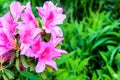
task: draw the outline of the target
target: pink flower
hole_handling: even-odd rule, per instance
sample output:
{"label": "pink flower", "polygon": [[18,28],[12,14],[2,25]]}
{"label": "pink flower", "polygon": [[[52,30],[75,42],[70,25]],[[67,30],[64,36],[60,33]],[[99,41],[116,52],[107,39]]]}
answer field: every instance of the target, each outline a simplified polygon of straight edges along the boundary
{"label": "pink flower", "polygon": [[38,61],[36,68],[36,72],[39,72],[37,73],[42,72],[43,72],[46,66],[47,65],[52,67],[57,70],[57,67],[55,61],[54,62],[53,58],[60,58],[61,54],[64,53],[68,53],[66,51],[59,49],[56,48],[56,46],[64,39],[62,38],[57,38],[55,34],[53,36],[52,34],[50,41],[49,42],[45,42],[41,41],[41,37],[39,36],[38,36],[33,40],[35,41],[31,41],[31,45],[29,45],[26,49],[25,47],[25,51],[24,55],[26,56],[33,57],[39,60]]}
{"label": "pink flower", "polygon": [[21,17],[23,21],[23,22],[27,23],[31,21],[36,22],[36,19],[32,12],[32,9],[30,5],[30,1],[28,4],[27,2],[26,8],[22,14]]}
{"label": "pink flower", "polygon": [[[57,67],[55,61],[54,62],[53,58],[58,58],[62,55],[60,54],[64,52],[63,51],[59,49],[57,49],[49,43],[47,43],[43,42],[41,46],[42,46],[39,52],[38,53],[38,62],[36,68],[36,72],[39,72],[37,73],[42,72],[43,72],[46,66],[47,65],[53,67],[56,71],[57,69]],[[65,53],[66,53],[66,52],[65,51]]]}
{"label": "pink flower", "polygon": [[50,41],[49,42],[55,47],[59,44],[64,40],[64,38],[58,37],[57,37],[55,33],[57,32],[52,31],[51,34]]}
{"label": "pink flower", "polygon": [[18,19],[19,19],[22,12],[25,7],[24,6],[20,6],[22,5],[18,2],[12,2],[10,6],[10,10],[11,12],[12,13],[8,12],[2,17],[1,16],[0,23],[0,27],[2,27],[6,29],[8,29],[9,33],[13,36],[16,35],[16,31],[15,33],[16,27],[19,23],[18,24]]}
{"label": "pink flower", "polygon": [[34,15],[33,14],[32,9],[30,3],[31,2],[27,3],[26,7],[24,11],[21,15],[21,18],[24,24],[25,22],[26,24],[30,22],[31,20],[35,25],[35,27],[39,27],[38,22]]}
{"label": "pink flower", "polygon": [[[16,27],[18,24],[18,22],[17,22],[20,17],[20,13],[21,13],[24,7],[19,4],[21,3],[17,2],[14,2],[10,5],[11,15],[10,12],[7,12],[4,16],[0,18],[0,56],[6,55],[10,51],[14,49],[16,49],[17,44],[16,43],[15,39],[16,31],[15,33]],[[6,57],[8,58],[12,57],[10,56]]]}
{"label": "pink flower", "polygon": [[[11,3],[10,8],[10,12],[8,12],[2,17],[0,17],[0,59],[9,60],[13,54],[14,56],[16,51],[20,51],[20,54],[23,55],[36,59],[38,62],[35,69],[36,69],[36,72],[42,72],[44,71],[46,66],[50,66],[57,70],[57,66],[55,60],[54,62],[54,58],[55,58],[59,59],[61,55],[67,53],[67,52],[61,49],[57,48],[57,47],[61,42],[64,38],[62,38],[63,34],[61,28],[56,25],[61,24],[62,24],[66,16],[63,14],[61,13],[63,12],[62,8],[56,7],[52,2],[48,1],[46,1],[43,7],[37,7],[39,14],[40,15],[42,19],[43,25],[42,29],[44,29],[44,30],[41,30],[34,15],[33,15],[31,6],[30,5],[30,1],[26,6],[22,6],[19,2],[15,2]],[[46,36],[42,34],[45,29],[45,31],[46,33],[50,33],[50,40],[46,42],[44,40],[42,37],[45,36],[46,39]],[[21,65],[24,70],[26,68]],[[10,52],[11,54],[7,56]],[[18,20],[21,19],[22,19],[22,21]]]}
{"label": "pink flower", "polygon": [[8,12],[2,17],[1,18],[1,28],[7,29],[10,35],[12,35],[12,36],[16,34],[15,31],[15,29],[17,25],[17,23],[15,23],[11,15],[10,16],[10,12]]}
{"label": "pink flower", "polygon": [[5,54],[10,50],[15,48],[16,46],[14,39],[9,33],[8,30],[1,28],[0,31],[0,55],[1,57],[4,53]]}
{"label": "pink flower", "polygon": [[63,12],[62,8],[60,8],[53,5],[55,4],[51,3],[53,2],[47,1],[45,2],[43,7],[37,7],[38,12],[42,19],[43,25],[43,29],[45,29],[47,33],[49,33],[53,30],[57,33],[55,34],[61,37],[62,35],[62,30],[57,26],[55,25],[60,24],[62,24],[64,19],[67,17],[63,14],[61,13]]}
{"label": "pink flower", "polygon": [[41,31],[41,29],[35,27],[34,23],[32,22],[27,23],[29,24],[19,24],[21,25],[17,26],[18,32],[20,36],[20,42],[25,43],[26,44],[31,42],[31,40],[33,40]]}
{"label": "pink flower", "polygon": [[[64,39],[62,38],[57,38],[55,36],[51,38],[49,42],[42,42],[40,36],[38,36],[31,44],[31,46],[29,46],[24,55],[31,57],[33,57],[39,60],[38,61],[36,68],[36,72],[39,72],[37,73],[42,72],[43,72],[46,66],[47,65],[52,67],[57,70],[57,67],[55,61],[54,62],[53,58],[60,58],[60,57],[62,53],[68,53],[66,51],[59,49],[56,48],[56,46]],[[56,38],[56,40],[54,39]]]}
{"label": "pink flower", "polygon": [[15,50],[12,49],[8,51],[2,55],[0,57],[4,59],[4,61],[6,61],[10,60],[11,57],[15,54]]}
{"label": "pink flower", "polygon": [[38,54],[40,50],[42,45],[41,42],[41,37],[39,36],[38,35],[36,39],[33,39],[35,40],[31,42],[31,44],[24,55],[27,56],[31,57],[38,58],[38,55],[36,54]]}
{"label": "pink flower", "polygon": [[10,6],[10,10],[14,20],[15,21],[17,22],[20,17],[20,16],[22,12],[25,7],[26,6],[20,6],[22,5],[18,2],[12,2]]}
{"label": "pink flower", "polygon": [[35,25],[32,21],[27,24],[21,24],[18,26],[17,26],[19,37],[20,35],[20,41],[21,45],[20,49],[21,47],[21,54],[25,54],[25,53],[30,46],[31,44],[38,35],[40,34],[41,30],[40,29],[35,27]]}

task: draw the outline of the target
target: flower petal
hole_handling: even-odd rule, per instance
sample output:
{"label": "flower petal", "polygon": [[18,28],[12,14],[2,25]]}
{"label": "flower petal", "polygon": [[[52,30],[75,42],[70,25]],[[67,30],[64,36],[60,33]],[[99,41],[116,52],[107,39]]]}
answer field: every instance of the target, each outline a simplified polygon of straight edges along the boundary
{"label": "flower petal", "polygon": [[30,3],[31,2],[27,3],[26,8],[24,12],[21,16],[21,17],[23,21],[23,22],[28,23],[30,21],[34,21],[32,22],[36,23],[36,20],[34,15],[33,14],[32,9]]}
{"label": "flower petal", "polygon": [[67,54],[68,52],[64,50],[59,49],[55,49],[55,51],[57,51],[59,53],[63,54]]}
{"label": "flower petal", "polygon": [[61,14],[57,14],[57,15],[54,20],[53,24],[55,25],[58,24],[62,24],[64,20],[66,17],[65,15]]}
{"label": "flower petal", "polygon": [[53,28],[54,32],[55,30],[56,36],[63,37],[63,33],[60,27],[56,26],[54,27]]}
{"label": "flower petal", "polygon": [[10,10],[15,21],[17,21],[20,17],[21,12],[22,12],[25,7],[26,6],[20,6],[22,5],[18,2],[12,2],[10,6]]}
{"label": "flower petal", "polygon": [[47,64],[47,65],[52,67],[56,70],[58,70],[56,63],[54,60],[48,60],[44,62]]}
{"label": "flower petal", "polygon": [[29,48],[30,46],[26,44],[22,43],[20,49],[21,47],[21,51],[20,54],[23,55],[24,55]]}
{"label": "flower petal", "polygon": [[10,12],[8,12],[2,17],[1,18],[1,23],[3,26],[3,27],[7,28],[11,27],[12,23],[13,25],[13,20],[10,14]]}
{"label": "flower petal", "polygon": [[40,60],[39,61],[35,69],[37,73],[43,72],[45,69],[45,65],[44,61]]}

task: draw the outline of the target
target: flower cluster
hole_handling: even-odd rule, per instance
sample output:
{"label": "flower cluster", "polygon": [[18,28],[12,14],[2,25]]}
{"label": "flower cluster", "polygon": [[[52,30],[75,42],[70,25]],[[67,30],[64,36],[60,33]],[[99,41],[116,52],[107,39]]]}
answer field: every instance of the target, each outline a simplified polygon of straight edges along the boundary
{"label": "flower cluster", "polygon": [[[12,56],[16,54],[16,52],[19,52],[20,55],[23,55],[34,59],[38,61],[37,62],[35,69],[37,73],[42,72],[45,70],[46,65],[49,66],[53,67],[56,71],[57,69],[56,62],[52,59],[56,58],[60,59],[61,54],[64,54],[68,52],[56,47],[61,43],[61,42],[64,38],[63,39],[63,34],[61,28],[58,26],[56,25],[64,23],[63,22],[63,20],[67,17],[63,14],[63,9],[55,6],[52,2],[48,1],[46,1],[43,6],[44,7],[36,7],[38,11],[38,13],[41,18],[41,20],[38,20],[34,15],[31,7],[30,2],[26,4],[26,6],[21,5],[19,2],[12,2],[10,6],[10,12],[7,12],[4,16],[0,17],[0,59],[4,59],[4,61],[9,61]],[[5,56],[8,55],[9,53],[9,56]],[[41,26],[40,24],[41,21]]]}

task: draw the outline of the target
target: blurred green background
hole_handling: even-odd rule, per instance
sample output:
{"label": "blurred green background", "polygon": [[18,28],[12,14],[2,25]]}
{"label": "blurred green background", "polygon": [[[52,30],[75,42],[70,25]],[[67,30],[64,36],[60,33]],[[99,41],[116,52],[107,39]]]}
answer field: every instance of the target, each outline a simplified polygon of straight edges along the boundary
{"label": "blurred green background", "polygon": [[[63,49],[68,51],[68,54],[63,55],[60,60],[56,60],[58,67],[58,71],[47,71],[43,72],[45,73],[37,74],[33,72],[21,72],[17,75],[16,73],[15,75],[15,79],[18,80],[120,80],[120,0],[51,0],[52,2],[58,6],[63,8],[64,10],[64,14],[66,14],[67,18],[65,19],[64,24],[60,25],[62,29],[64,34],[64,38],[65,38],[62,44]],[[0,16],[4,15],[9,9],[10,2],[17,1],[21,2],[21,4],[25,4],[30,1],[35,15],[36,17],[38,14],[35,8],[37,6],[42,6],[43,4],[46,0],[0,0]]]}

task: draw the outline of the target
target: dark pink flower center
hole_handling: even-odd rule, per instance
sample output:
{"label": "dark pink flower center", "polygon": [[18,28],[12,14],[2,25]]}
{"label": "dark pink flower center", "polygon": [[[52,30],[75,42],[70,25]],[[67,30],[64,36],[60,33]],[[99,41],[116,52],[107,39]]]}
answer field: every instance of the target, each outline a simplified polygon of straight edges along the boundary
{"label": "dark pink flower center", "polygon": [[50,57],[50,48],[49,47],[45,48],[45,49],[42,54],[41,57],[43,59],[49,59]]}
{"label": "dark pink flower center", "polygon": [[33,45],[32,49],[35,53],[40,50],[40,42],[38,41]]}
{"label": "dark pink flower center", "polygon": [[30,22],[31,20],[32,22],[33,18],[30,14],[26,14],[29,15],[27,17]]}
{"label": "dark pink flower center", "polygon": [[54,15],[52,11],[51,11],[48,17],[47,18],[46,25],[45,23],[46,28],[50,23],[52,23],[54,19]]}
{"label": "dark pink flower center", "polygon": [[28,41],[31,35],[31,30],[27,30],[26,32],[25,30],[25,33],[23,37],[24,38],[23,41],[24,43],[28,43],[30,41]]}

